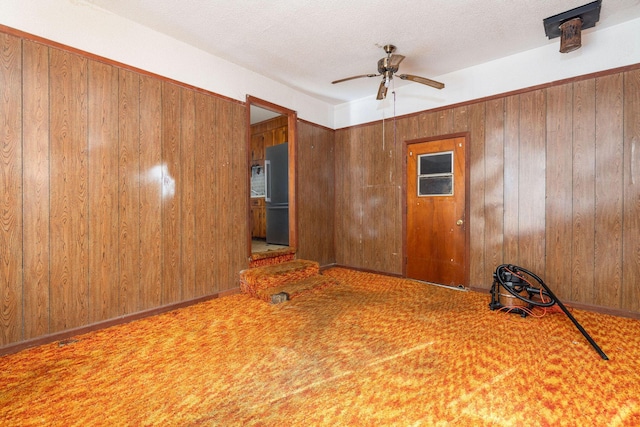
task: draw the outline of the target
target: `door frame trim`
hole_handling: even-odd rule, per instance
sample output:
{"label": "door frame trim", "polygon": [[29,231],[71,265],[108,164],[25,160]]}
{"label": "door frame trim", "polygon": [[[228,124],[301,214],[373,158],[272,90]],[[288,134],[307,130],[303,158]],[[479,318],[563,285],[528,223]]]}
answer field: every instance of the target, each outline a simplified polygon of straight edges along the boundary
{"label": "door frame trim", "polygon": [[464,170],[465,178],[465,209],[464,213],[465,217],[464,270],[464,286],[468,288],[470,280],[470,197],[470,132],[461,132],[414,139],[404,141],[403,152],[403,160],[402,164],[403,176],[402,186],[403,190],[402,195],[402,277],[407,277],[407,216],[408,212],[407,203],[407,151],[410,145],[427,142],[458,138],[465,138],[465,166]]}
{"label": "door frame trim", "polygon": [[245,103],[246,111],[246,135],[247,157],[246,159],[247,171],[249,177],[247,181],[247,217],[246,221],[248,230],[247,234],[248,252],[248,259],[250,259],[252,254],[251,245],[251,208],[250,204],[251,186],[250,180],[251,158],[251,127],[250,106],[253,105],[287,116],[288,136],[288,144],[289,204],[289,247],[295,249],[298,247],[297,224],[296,193],[297,186],[296,165],[296,156],[297,112],[253,96],[247,94]]}

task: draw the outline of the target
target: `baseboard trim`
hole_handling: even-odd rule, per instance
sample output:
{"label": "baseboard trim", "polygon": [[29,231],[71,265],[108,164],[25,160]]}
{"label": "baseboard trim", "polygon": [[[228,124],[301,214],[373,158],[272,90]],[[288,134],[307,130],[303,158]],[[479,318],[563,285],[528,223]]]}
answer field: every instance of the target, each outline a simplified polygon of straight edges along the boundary
{"label": "baseboard trim", "polygon": [[325,269],[332,268],[332,267],[349,269],[352,270],[367,273],[369,273],[398,278],[406,278],[400,274],[386,272],[377,270],[361,268],[338,264],[334,264],[329,266],[323,267]]}
{"label": "baseboard trim", "polygon": [[214,294],[196,298],[146,310],[75,328],[49,334],[35,338],[11,344],[0,348],[0,357],[10,354],[16,353],[29,348],[64,340],[75,336],[126,323],[193,305],[206,301],[224,296],[231,295],[239,292],[239,288],[228,290]]}

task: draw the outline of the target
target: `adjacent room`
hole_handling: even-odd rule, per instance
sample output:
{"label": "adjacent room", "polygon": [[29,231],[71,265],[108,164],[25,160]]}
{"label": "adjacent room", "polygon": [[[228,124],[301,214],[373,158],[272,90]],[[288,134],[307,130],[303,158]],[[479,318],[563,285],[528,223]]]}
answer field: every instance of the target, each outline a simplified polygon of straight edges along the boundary
{"label": "adjacent room", "polygon": [[637,0],[453,1],[449,2],[238,0],[3,0],[0,11],[0,425],[396,425],[401,426],[640,425],[640,5]]}

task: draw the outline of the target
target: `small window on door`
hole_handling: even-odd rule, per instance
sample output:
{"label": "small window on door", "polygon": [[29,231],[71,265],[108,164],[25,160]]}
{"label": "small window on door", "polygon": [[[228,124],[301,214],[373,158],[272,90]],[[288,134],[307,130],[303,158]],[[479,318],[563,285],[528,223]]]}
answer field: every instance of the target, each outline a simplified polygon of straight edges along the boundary
{"label": "small window on door", "polygon": [[453,196],[453,151],[436,153],[420,155],[418,158],[418,196]]}

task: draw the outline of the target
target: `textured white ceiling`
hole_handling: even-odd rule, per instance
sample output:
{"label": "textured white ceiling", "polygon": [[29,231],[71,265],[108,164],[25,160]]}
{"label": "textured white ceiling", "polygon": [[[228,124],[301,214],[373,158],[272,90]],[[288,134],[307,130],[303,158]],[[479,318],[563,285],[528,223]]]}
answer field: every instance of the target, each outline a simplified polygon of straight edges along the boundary
{"label": "textured white ceiling", "polygon": [[[334,105],[377,94],[379,78],[364,78],[333,85],[331,81],[350,76],[377,72],[377,60],[385,55],[381,47],[386,44],[395,44],[398,49],[396,53],[406,56],[398,72],[433,78],[451,72],[551,43],[559,44],[559,39],[547,40],[542,19],[588,3],[584,0],[421,0],[412,2],[392,0],[84,0],[90,3],[177,39]],[[600,20],[595,28],[583,31],[583,39],[590,32],[640,17],[640,0],[603,0]],[[417,84],[394,79],[396,85]]]}

